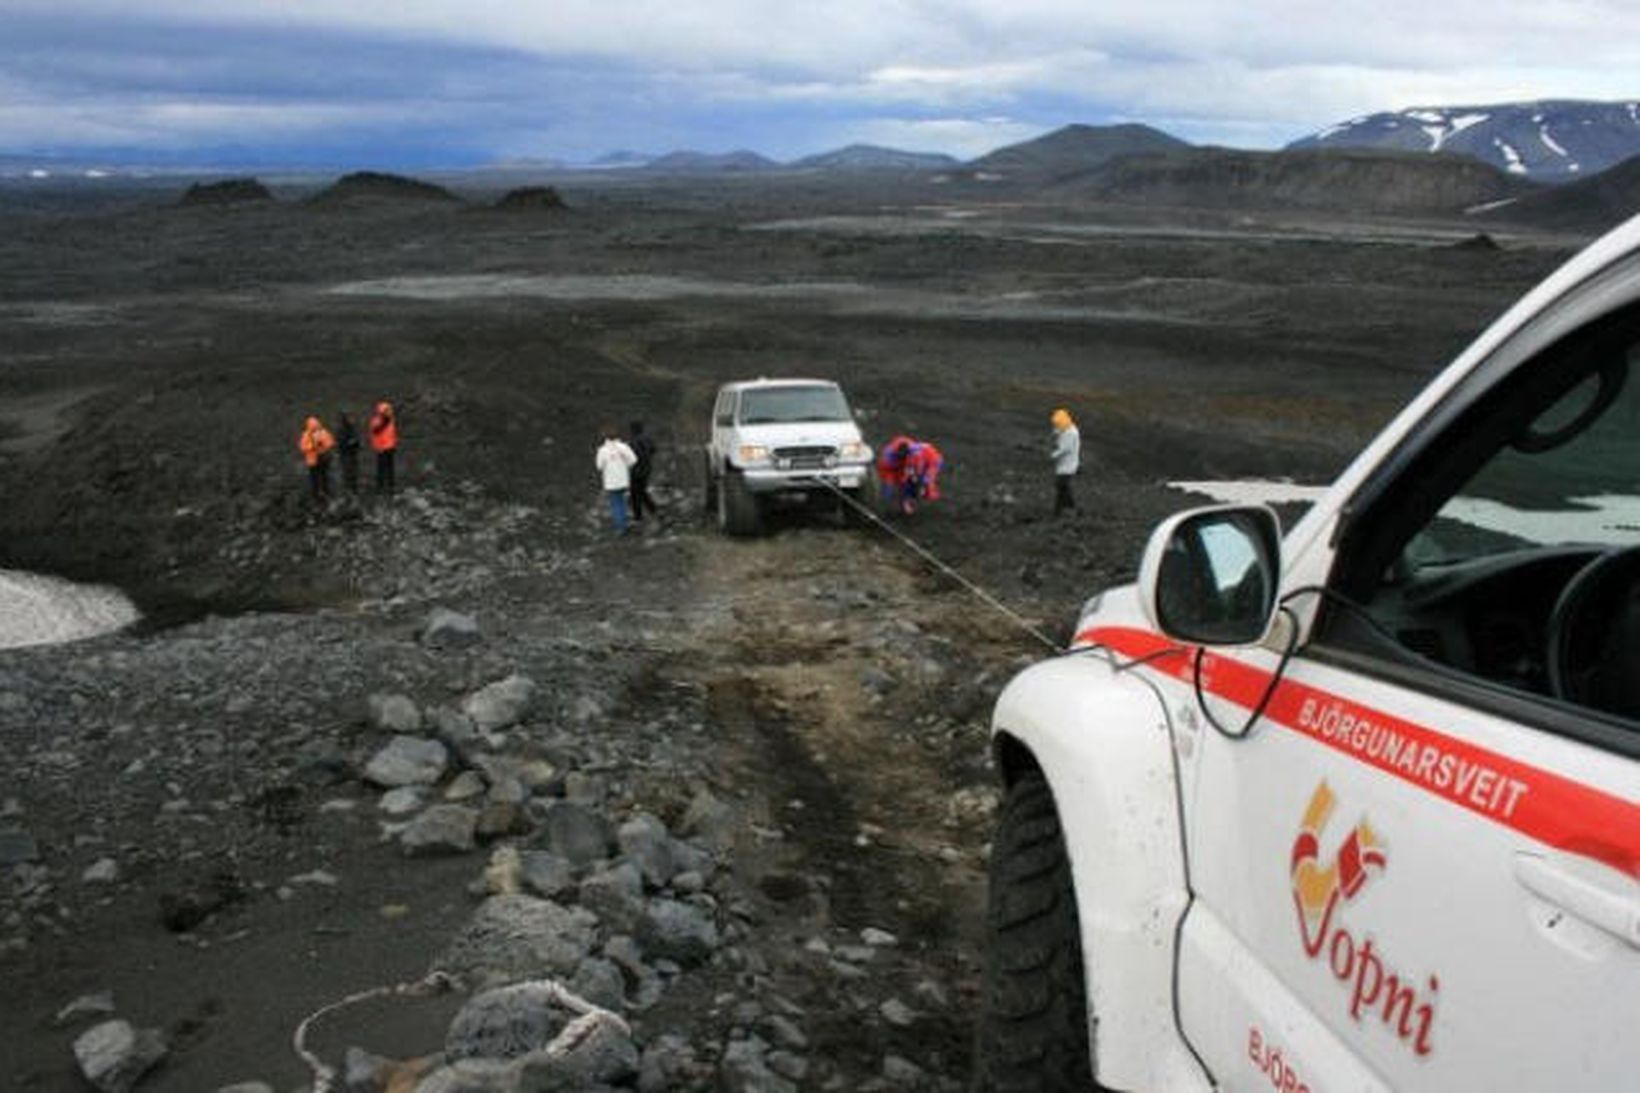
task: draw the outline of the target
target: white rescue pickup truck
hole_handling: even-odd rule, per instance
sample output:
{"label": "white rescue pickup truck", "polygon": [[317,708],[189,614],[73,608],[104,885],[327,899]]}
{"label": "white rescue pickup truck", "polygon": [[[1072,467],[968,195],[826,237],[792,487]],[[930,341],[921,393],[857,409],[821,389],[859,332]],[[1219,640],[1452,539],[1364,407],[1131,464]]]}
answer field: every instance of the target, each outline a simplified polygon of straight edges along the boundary
{"label": "white rescue pickup truck", "polygon": [[1082,609],[1071,650],[1018,674],[995,706],[992,743],[1006,790],[992,853],[987,962],[978,1036],[979,1087],[987,1089],[1250,1090],[1640,1090],[1640,255],[1640,217],[1581,252],[1508,311],[1406,408],[1284,536],[1265,506],[1211,506],[1175,515],[1153,532],[1135,585],[1096,594]]}

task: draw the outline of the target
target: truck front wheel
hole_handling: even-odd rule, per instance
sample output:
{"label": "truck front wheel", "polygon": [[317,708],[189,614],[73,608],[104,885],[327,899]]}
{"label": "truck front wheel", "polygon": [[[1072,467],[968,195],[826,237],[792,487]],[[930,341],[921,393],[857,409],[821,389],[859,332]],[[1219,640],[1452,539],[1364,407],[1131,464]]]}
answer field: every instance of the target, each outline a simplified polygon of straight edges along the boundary
{"label": "truck front wheel", "polygon": [[1052,794],[1041,771],[1031,770],[1012,784],[1002,805],[990,862],[986,960],[976,1043],[976,1089],[985,1093],[1083,1091],[1094,1089],[1077,910],[1066,849]]}

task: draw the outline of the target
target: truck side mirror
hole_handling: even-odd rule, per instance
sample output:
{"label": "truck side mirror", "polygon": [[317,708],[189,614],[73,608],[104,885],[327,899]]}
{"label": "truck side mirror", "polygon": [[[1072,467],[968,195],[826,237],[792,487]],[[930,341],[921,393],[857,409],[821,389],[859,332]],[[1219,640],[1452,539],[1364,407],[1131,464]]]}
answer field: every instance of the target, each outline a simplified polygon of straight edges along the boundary
{"label": "truck side mirror", "polygon": [[1152,625],[1170,639],[1202,645],[1252,645],[1265,639],[1275,618],[1280,577],[1280,528],[1274,512],[1266,506],[1216,506],[1186,511],[1163,522],[1152,535],[1142,559],[1138,586],[1143,608]]}

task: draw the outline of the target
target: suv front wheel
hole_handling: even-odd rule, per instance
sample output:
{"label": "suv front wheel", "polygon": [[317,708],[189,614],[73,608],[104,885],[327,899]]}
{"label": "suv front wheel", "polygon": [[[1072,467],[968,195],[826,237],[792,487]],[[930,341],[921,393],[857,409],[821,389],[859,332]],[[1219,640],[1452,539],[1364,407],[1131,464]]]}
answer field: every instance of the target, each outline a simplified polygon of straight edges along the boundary
{"label": "suv front wheel", "polygon": [[975,1088],[983,1093],[1055,1093],[1098,1089],[1093,1082],[1078,917],[1068,858],[1051,790],[1040,770],[1030,770],[1010,786],[999,816],[989,871],[986,962],[976,1041]]}
{"label": "suv front wheel", "polygon": [[719,530],[732,536],[756,536],[763,531],[763,512],[761,500],[748,490],[741,474],[731,468],[726,470],[717,484],[717,509]]}

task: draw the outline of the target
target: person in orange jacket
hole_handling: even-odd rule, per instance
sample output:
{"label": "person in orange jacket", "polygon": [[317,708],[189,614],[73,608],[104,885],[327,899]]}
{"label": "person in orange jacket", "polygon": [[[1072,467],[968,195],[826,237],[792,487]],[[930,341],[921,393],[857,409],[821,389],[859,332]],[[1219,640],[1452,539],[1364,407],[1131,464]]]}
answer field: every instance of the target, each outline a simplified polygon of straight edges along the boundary
{"label": "person in orange jacket", "polygon": [[397,421],[391,404],[385,400],[378,403],[368,425],[371,444],[376,454],[376,488],[379,493],[390,494],[394,492],[395,480],[394,462],[398,443]]}
{"label": "person in orange jacket", "polygon": [[943,467],[943,454],[930,442],[902,435],[893,438],[882,448],[878,462],[878,475],[886,499],[896,504],[903,514],[914,513],[917,500],[935,501],[941,498],[938,477]]}
{"label": "person in orange jacket", "polygon": [[311,497],[316,501],[326,501],[330,495],[329,466],[336,441],[317,416],[308,416],[298,440],[298,445],[308,470]]}

